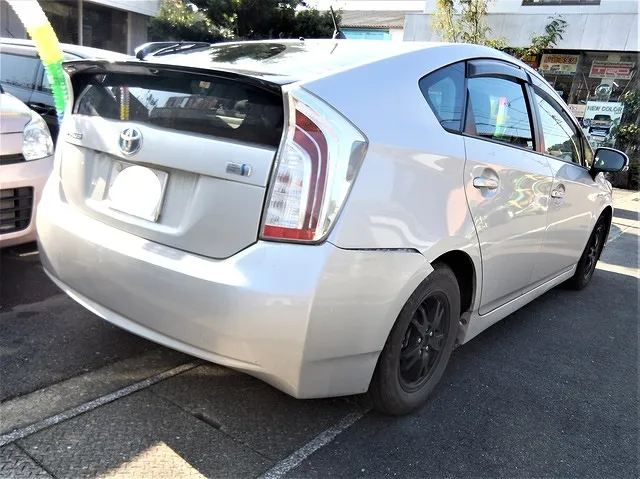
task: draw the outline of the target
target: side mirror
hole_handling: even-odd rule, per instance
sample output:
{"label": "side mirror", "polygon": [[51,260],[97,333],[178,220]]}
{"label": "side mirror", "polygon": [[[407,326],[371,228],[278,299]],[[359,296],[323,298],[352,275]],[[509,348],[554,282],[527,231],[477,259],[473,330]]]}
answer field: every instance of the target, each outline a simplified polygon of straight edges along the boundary
{"label": "side mirror", "polygon": [[596,148],[593,164],[591,170],[594,176],[598,173],[603,172],[614,172],[627,171],[629,164],[629,159],[627,155],[621,151],[605,147]]}

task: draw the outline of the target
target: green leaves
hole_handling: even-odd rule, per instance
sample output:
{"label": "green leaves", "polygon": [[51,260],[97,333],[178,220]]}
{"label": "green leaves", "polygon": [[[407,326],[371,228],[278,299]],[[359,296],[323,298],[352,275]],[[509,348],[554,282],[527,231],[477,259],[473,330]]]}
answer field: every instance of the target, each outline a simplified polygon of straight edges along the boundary
{"label": "green leaves", "polygon": [[[152,40],[218,41],[228,39],[296,38],[301,36],[309,38],[331,37],[333,33],[333,23],[329,12],[320,12],[313,8],[304,8],[303,0],[190,0],[163,0],[160,15],[151,21],[150,32]],[[188,5],[190,2],[197,7],[195,11]]]}
{"label": "green leaves", "polygon": [[230,37],[231,33],[224,25],[215,25],[201,9],[192,9],[187,2],[180,0],[163,0],[162,5],[158,16],[150,20],[149,31],[150,39],[154,41],[179,40],[194,41],[205,41],[210,42],[219,41]]}
{"label": "green leaves", "polygon": [[469,43],[483,45],[506,51],[520,59],[540,55],[544,49],[552,48],[562,39],[568,23],[560,17],[549,17],[550,21],[545,27],[544,33],[532,36],[530,45],[526,47],[509,47],[506,39],[501,37],[497,38],[493,37],[491,29],[486,22],[486,18],[491,0],[436,0],[436,10],[432,27],[444,41]]}
{"label": "green leaves", "polygon": [[460,42],[491,46],[495,48],[503,48],[506,43],[503,38],[490,38],[492,30],[485,21],[490,0],[437,0],[434,17],[433,28],[443,40],[451,42]]}

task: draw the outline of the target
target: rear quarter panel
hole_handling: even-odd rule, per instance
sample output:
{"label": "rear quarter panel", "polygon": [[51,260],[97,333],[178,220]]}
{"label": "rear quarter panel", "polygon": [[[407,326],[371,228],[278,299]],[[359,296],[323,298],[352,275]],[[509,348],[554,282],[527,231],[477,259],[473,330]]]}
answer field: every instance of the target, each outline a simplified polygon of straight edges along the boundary
{"label": "rear quarter panel", "polygon": [[470,54],[468,46],[444,45],[383,60],[306,83],[304,87],[334,106],[366,135],[369,141],[368,152],[348,199],[330,239],[338,247],[350,249],[413,249],[421,252],[430,263],[448,251],[460,250],[468,254],[474,263],[477,281],[481,280],[481,265],[479,245],[474,225],[468,208],[463,182],[465,151],[463,137],[443,130],[420,90],[418,83],[423,76],[439,67],[465,59]]}

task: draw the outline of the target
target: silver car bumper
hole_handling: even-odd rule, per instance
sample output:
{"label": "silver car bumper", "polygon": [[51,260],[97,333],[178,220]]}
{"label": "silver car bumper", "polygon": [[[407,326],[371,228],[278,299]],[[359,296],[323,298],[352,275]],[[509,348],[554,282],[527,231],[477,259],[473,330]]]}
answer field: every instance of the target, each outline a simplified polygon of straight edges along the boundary
{"label": "silver car bumper", "polygon": [[49,276],[72,298],[109,322],[155,342],[213,362],[249,373],[298,398],[324,397],[360,393],[367,390],[379,353],[398,314],[406,300],[431,268],[422,255],[409,251],[366,251],[342,250],[329,243],[313,246],[259,242],[226,260],[210,259],[167,247],[119,230],[83,215],[59,199],[57,179],[52,178],[47,185],[37,219],[38,234],[43,265]]}

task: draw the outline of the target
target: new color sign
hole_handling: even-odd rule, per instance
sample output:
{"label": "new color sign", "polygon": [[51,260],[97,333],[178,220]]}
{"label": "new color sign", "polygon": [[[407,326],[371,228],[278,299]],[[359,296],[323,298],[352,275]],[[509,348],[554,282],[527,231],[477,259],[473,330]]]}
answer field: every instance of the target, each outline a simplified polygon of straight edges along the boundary
{"label": "new color sign", "polygon": [[592,64],[589,77],[594,78],[609,78],[625,80],[631,79],[635,63],[633,62],[606,62],[594,61]]}

